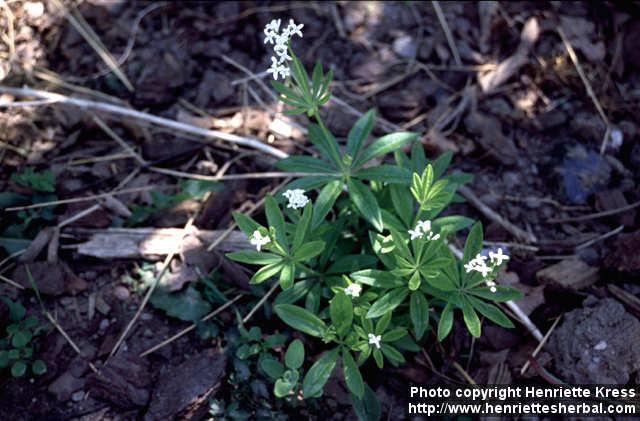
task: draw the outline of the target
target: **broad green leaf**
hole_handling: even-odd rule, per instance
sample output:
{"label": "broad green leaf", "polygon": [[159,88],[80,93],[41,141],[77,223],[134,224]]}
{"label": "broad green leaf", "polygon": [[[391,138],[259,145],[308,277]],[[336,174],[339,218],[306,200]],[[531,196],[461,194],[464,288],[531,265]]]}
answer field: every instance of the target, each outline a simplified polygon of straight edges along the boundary
{"label": "broad green leaf", "polygon": [[440,318],[438,325],[437,333],[438,341],[443,341],[447,337],[451,330],[453,325],[453,304],[447,303],[442,312]]}
{"label": "broad green leaf", "polygon": [[384,295],[373,304],[367,313],[366,318],[376,318],[381,316],[394,309],[403,302],[407,295],[409,291],[405,288],[401,287],[402,288],[397,288]]}
{"label": "broad green leaf", "polygon": [[193,286],[189,285],[185,290],[173,293],[167,291],[161,288],[157,288],[151,296],[150,303],[155,307],[164,311],[167,315],[184,321],[195,322],[199,320],[204,316],[211,311],[211,305]]}
{"label": "broad green leaf", "polygon": [[378,349],[373,349],[372,355],[373,355],[375,361],[378,368],[382,369],[384,365],[384,360],[381,351]]}
{"label": "broad green leaf", "polygon": [[285,323],[294,328],[315,337],[322,337],[327,328],[324,322],[316,316],[305,309],[291,304],[280,304],[273,306],[274,310]]}
{"label": "broad green leaf", "polygon": [[394,342],[402,338],[407,335],[407,331],[405,328],[401,327],[397,327],[384,333],[382,336],[382,341],[387,342]]}
{"label": "broad green leaf", "polygon": [[322,393],[324,386],[328,380],[336,364],[339,351],[339,347],[332,350],[326,353],[314,363],[307,373],[303,381],[303,394],[305,398],[320,396]]}
{"label": "broad green leaf", "polygon": [[313,230],[318,227],[324,220],[327,215],[330,211],[341,192],[343,183],[339,180],[335,180],[328,183],[320,192],[314,206],[311,226]]}
{"label": "broad green leaf", "polygon": [[414,171],[419,173],[423,172],[427,164],[427,160],[425,154],[423,145],[419,142],[417,142],[412,145],[411,152],[411,164]]}
{"label": "broad green leaf", "polygon": [[386,330],[389,325],[391,321],[392,312],[390,311],[386,313],[381,317],[380,317],[376,323],[374,332],[376,335],[380,335]]}
{"label": "broad green leaf", "polygon": [[386,229],[393,229],[400,232],[406,231],[406,227],[402,221],[396,217],[394,213],[390,212],[383,208],[380,209],[381,213],[383,224]]}
{"label": "broad green leaf", "polygon": [[466,240],[464,248],[463,261],[464,263],[468,262],[473,259],[476,255],[480,253],[482,249],[482,241],[483,237],[482,226],[478,221],[472,228]]}
{"label": "broad green leaf", "polygon": [[271,357],[262,358],[259,362],[260,367],[271,379],[275,380],[281,377],[284,372],[284,366],[280,362],[275,359]]}
{"label": "broad green leaf", "polygon": [[439,156],[437,159],[432,162],[433,169],[434,173],[434,177],[437,179],[441,177],[444,173],[449,165],[452,159],[453,155],[453,151],[447,151]]}
{"label": "broad green leaf", "polygon": [[353,167],[358,168],[367,162],[375,158],[383,155],[387,153],[392,152],[406,144],[417,140],[419,136],[417,133],[407,132],[396,132],[384,136],[378,139],[365,149],[361,156],[355,161]]}
{"label": "broad green leaf", "polygon": [[420,272],[416,271],[412,275],[409,280],[408,284],[408,288],[412,291],[416,291],[420,286],[421,285],[421,281]]}
{"label": "broad green leaf", "polygon": [[295,385],[284,379],[280,378],[275,381],[274,387],[274,395],[279,398],[282,398],[289,395]]}
{"label": "broad green leaf", "polygon": [[295,230],[292,248],[295,250],[299,249],[303,243],[310,225],[313,212],[313,208],[311,203],[307,203],[304,209],[301,217],[296,226],[296,230]]}
{"label": "broad green leaf", "polygon": [[421,339],[428,327],[429,313],[428,301],[426,299],[423,293],[415,290],[411,295],[410,302],[410,316],[414,330],[415,335],[417,340]]}
{"label": "broad green leaf", "polygon": [[324,241],[319,240],[315,241],[312,241],[304,244],[298,249],[294,251],[293,257],[298,261],[306,261],[322,253],[324,249],[325,245]]}
{"label": "broad green leaf", "polygon": [[514,328],[514,325],[510,319],[497,307],[491,304],[482,301],[472,296],[466,296],[472,306],[479,312],[490,320],[499,325],[506,328]]}
{"label": "broad green leaf", "polygon": [[411,181],[412,173],[408,170],[397,166],[385,164],[361,169],[352,175],[360,179],[371,180],[379,182],[384,182],[392,184],[397,184],[408,185]]}
{"label": "broad green leaf", "polygon": [[351,355],[350,351],[346,348],[343,348],[342,352],[343,370],[344,379],[349,391],[359,398],[362,398],[364,394],[364,383],[360,372],[356,363]]}
{"label": "broad green leaf", "polygon": [[341,337],[348,333],[353,321],[353,305],[351,300],[343,291],[339,290],[330,302],[330,314],[332,323],[336,330],[336,333]]}
{"label": "broad green leaf", "polygon": [[454,291],[458,289],[458,288],[448,276],[442,271],[438,271],[436,276],[430,276],[426,277],[427,283],[436,288],[442,291]]}
{"label": "broad green leaf", "polygon": [[280,262],[282,259],[282,257],[272,253],[261,252],[246,250],[248,251],[242,251],[227,253],[225,255],[232,260],[243,263],[251,264],[256,265],[268,265]]}
{"label": "broad green leaf", "polygon": [[280,272],[284,266],[283,262],[278,263],[265,266],[260,269],[254,274],[250,280],[250,284],[258,284],[263,282]]}
{"label": "broad green leaf", "polygon": [[432,229],[436,232],[440,232],[444,234],[451,234],[470,226],[473,224],[474,220],[470,218],[464,216],[456,215],[450,215],[435,219],[432,223]]}
{"label": "broad green leaf", "polygon": [[495,293],[490,291],[489,287],[483,288],[473,288],[469,290],[470,293],[478,297],[488,300],[496,302],[504,302],[512,300],[519,300],[523,298],[523,293],[519,290],[514,288],[497,285]]}
{"label": "broad green leaf", "polygon": [[13,365],[11,369],[11,373],[13,377],[21,377],[25,374],[27,367],[26,363],[21,360],[17,360]]}
{"label": "broad green leaf", "polygon": [[309,291],[312,285],[313,285],[311,280],[304,280],[297,282],[289,289],[278,294],[278,295],[274,301],[274,304],[292,304],[296,302],[306,295]]}
{"label": "broad green leaf", "polygon": [[277,162],[275,166],[280,169],[293,172],[314,173],[330,173],[334,172],[331,163],[309,156],[290,156]]}
{"label": "broad green leaf", "polygon": [[304,355],[305,355],[303,343],[298,339],[294,339],[291,343],[287,349],[285,356],[285,363],[288,368],[293,369],[299,369],[302,365],[304,361]]}
{"label": "broad green leaf", "polygon": [[349,132],[347,138],[347,152],[355,161],[358,157],[358,155],[363,144],[366,139],[370,134],[374,126],[375,120],[375,109],[371,109],[361,116],[356,122]]}
{"label": "broad green leaf", "polygon": [[379,206],[377,201],[370,189],[361,182],[350,178],[347,182],[349,196],[355,205],[364,218],[372,224],[377,231],[383,231],[383,225]]}
{"label": "broad green leaf", "polygon": [[353,273],[350,275],[351,279],[357,282],[371,286],[384,289],[388,289],[401,286],[405,283],[400,279],[388,272],[374,269],[365,269]]}
{"label": "broad green leaf", "polygon": [[463,319],[470,333],[476,338],[480,337],[481,331],[481,324],[476,312],[468,301],[463,299],[461,304],[462,304]]}
{"label": "broad green leaf", "polygon": [[30,341],[32,337],[32,336],[31,332],[23,330],[19,330],[12,336],[12,340],[11,340],[13,348],[21,348],[27,345]]}
{"label": "broad green leaf", "polygon": [[382,344],[381,347],[382,353],[395,365],[401,364],[406,361],[403,355],[397,350],[393,346],[386,344]]}
{"label": "broad green leaf", "polygon": [[327,269],[326,274],[338,274],[349,273],[367,267],[375,266],[377,259],[375,256],[364,254],[356,254],[354,255],[348,255],[337,258],[333,264]]}
{"label": "broad green leaf", "polygon": [[276,232],[276,238],[282,247],[288,248],[288,243],[286,235],[285,224],[284,217],[275,199],[270,195],[265,196],[265,211],[267,219],[269,226],[275,228]]}
{"label": "broad green leaf", "polygon": [[405,226],[410,226],[412,223],[412,218],[414,210],[413,201],[410,193],[405,186],[392,185],[389,187],[390,191],[393,207]]}

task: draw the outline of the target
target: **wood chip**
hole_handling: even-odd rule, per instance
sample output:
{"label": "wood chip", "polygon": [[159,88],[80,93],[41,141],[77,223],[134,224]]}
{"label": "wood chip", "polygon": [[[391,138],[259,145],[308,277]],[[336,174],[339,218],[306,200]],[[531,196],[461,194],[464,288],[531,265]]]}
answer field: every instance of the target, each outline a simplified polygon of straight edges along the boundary
{"label": "wood chip", "polygon": [[592,267],[588,265],[581,260],[577,259],[567,259],[541,270],[536,273],[536,277],[540,282],[559,289],[577,291],[585,288],[593,284],[599,279],[598,272],[598,268]]}

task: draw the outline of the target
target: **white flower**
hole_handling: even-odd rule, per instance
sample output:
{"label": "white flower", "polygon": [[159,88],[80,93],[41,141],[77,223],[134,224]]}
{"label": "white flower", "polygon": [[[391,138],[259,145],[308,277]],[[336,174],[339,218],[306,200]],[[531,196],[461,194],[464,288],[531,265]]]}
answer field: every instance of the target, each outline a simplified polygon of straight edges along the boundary
{"label": "white flower", "polygon": [[377,349],[380,349],[380,342],[382,338],[381,335],[375,335],[371,333],[369,333],[368,336],[368,342],[371,346],[372,345],[376,346]]}
{"label": "white flower", "polygon": [[301,30],[304,26],[304,24],[296,25],[292,18],[291,20],[290,18],[286,31],[287,32],[289,36],[298,35],[301,37],[303,37]]}
{"label": "white flower", "polygon": [[283,66],[280,65],[275,57],[271,57],[272,62],[271,66],[268,70],[267,68],[267,73],[272,73],[273,76],[276,81],[278,78],[278,74],[280,74]]}
{"label": "white flower", "polygon": [[292,190],[288,190],[283,193],[283,196],[288,199],[288,203],[287,208],[291,208],[295,209],[302,208],[309,202],[309,198],[305,195],[305,191],[302,189],[294,189]]}
{"label": "white flower", "polygon": [[492,293],[496,293],[497,292],[497,288],[495,286],[491,286],[493,287],[490,287],[490,290]]}
{"label": "white flower", "polygon": [[359,297],[362,288],[359,284],[353,283],[344,289],[345,294],[354,298]]}
{"label": "white flower", "polygon": [[264,29],[265,38],[264,41],[265,44],[272,44],[276,41],[279,34],[278,33],[281,21],[280,19],[274,19],[266,25]]}
{"label": "white flower", "polygon": [[469,261],[464,267],[467,273],[472,271],[476,271],[481,273],[484,278],[493,270],[493,267],[489,267],[486,263],[487,257],[480,254],[478,254],[475,258]]}
{"label": "white flower", "polygon": [[255,230],[250,238],[250,244],[255,245],[258,252],[259,251],[260,251],[262,247],[263,246],[267,244],[271,241],[269,237],[267,236],[262,236],[262,235],[259,230]]}
{"label": "white flower", "polygon": [[412,230],[408,230],[409,235],[411,240],[415,240],[417,238],[422,238],[426,233],[428,241],[434,241],[440,238],[440,234],[436,234],[431,231],[432,225],[430,219],[425,221],[418,221],[415,228]]}
{"label": "white flower", "polygon": [[509,260],[509,256],[502,253],[502,249],[500,248],[499,247],[496,253],[492,252],[489,252],[490,261],[497,266],[501,265],[503,261],[507,261]]}

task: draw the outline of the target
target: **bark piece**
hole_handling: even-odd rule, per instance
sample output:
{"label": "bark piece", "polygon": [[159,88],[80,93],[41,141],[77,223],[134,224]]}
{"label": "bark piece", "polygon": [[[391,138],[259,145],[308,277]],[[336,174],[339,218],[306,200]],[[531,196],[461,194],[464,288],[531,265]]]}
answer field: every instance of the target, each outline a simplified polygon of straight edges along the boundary
{"label": "bark piece", "polygon": [[560,289],[577,291],[585,288],[595,283],[598,279],[598,268],[592,267],[588,265],[581,260],[577,259],[566,259],[556,264],[543,269],[537,272],[536,276],[540,282],[547,284]]}

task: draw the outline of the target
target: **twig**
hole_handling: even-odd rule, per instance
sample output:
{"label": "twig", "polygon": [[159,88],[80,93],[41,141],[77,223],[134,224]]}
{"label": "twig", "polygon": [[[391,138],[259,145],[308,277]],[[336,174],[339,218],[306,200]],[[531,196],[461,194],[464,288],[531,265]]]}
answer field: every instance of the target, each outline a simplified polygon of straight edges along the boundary
{"label": "twig", "polygon": [[55,100],[59,103],[75,106],[84,109],[92,109],[149,122],[155,124],[188,133],[208,138],[221,140],[257,149],[277,158],[283,158],[287,156],[284,152],[263,143],[256,139],[247,137],[243,137],[219,131],[205,129],[188,124],[142,112],[113,104],[70,97],[55,93],[39,90],[32,89],[28,87],[18,88],[13,88],[4,86],[0,86],[0,93],[7,93],[18,96],[32,96],[37,98]]}
{"label": "twig", "polygon": [[525,231],[511,223],[485,204],[469,189],[465,186],[458,187],[458,190],[462,195],[486,217],[499,224],[509,232],[522,241],[525,241],[531,243],[536,243],[537,239],[535,235]]}
{"label": "twig", "polygon": [[[545,335],[541,340],[531,355],[532,358],[535,358],[539,352],[541,350],[548,340],[548,339],[558,323],[562,316],[558,316],[550,328]],[[523,366],[520,372],[521,376],[525,374],[530,365],[530,360],[527,360]]]}
{"label": "twig", "polygon": [[[143,357],[156,351],[181,337],[193,330],[197,327],[197,323],[193,323],[193,324],[158,344],[141,353],[139,357]],[[200,319],[200,322],[204,322],[210,319],[226,309],[242,297],[242,294],[238,294],[237,296],[212,312]]]}
{"label": "twig", "polygon": [[0,275],[0,280],[18,289],[20,289],[24,290],[25,288],[25,287],[6,277],[2,275]]}
{"label": "twig", "polygon": [[613,215],[627,211],[635,208],[640,206],[640,200],[631,204],[615,209],[600,212],[591,214],[574,217],[551,219],[546,222],[551,223],[557,223],[576,222],[589,220],[596,219]]}
{"label": "twig", "polygon": [[611,125],[603,109],[592,88],[591,84],[587,78],[580,64],[576,53],[566,36],[561,26],[557,25],[557,31],[563,43],[565,48],[575,67],[585,87],[588,94],[595,106],[606,127],[605,135],[600,148],[600,154],[603,154],[605,150],[611,130]]}
{"label": "twig", "polygon": [[[44,311],[44,313],[47,318],[62,335],[67,341],[78,355],[82,357],[86,357],[80,349],[71,338],[57,321],[48,311]],[[93,363],[89,362],[89,366],[95,374],[99,372],[93,364]]]}
{"label": "twig", "polygon": [[624,225],[620,225],[620,226],[606,233],[586,242],[575,247],[575,251],[588,247],[598,242],[602,241],[615,235],[622,231],[624,229]]}
{"label": "twig", "polygon": [[115,59],[109,52],[101,41],[99,37],[87,23],[82,16],[74,10],[70,13],[59,0],[52,0],[54,5],[65,13],[65,17],[81,35],[113,72],[129,91],[134,92],[134,87],[133,86],[126,76],[121,70]]}
{"label": "twig", "polygon": [[96,211],[102,207],[98,204],[95,204],[90,207],[79,212],[63,221],[60,222],[57,226],[58,230],[59,229],[84,217]]}
{"label": "twig", "polygon": [[93,113],[92,117],[95,123],[110,137],[114,140],[134,158],[139,164],[143,166],[147,166],[148,164],[135,150],[118,135],[99,117]]}
{"label": "twig", "polygon": [[[167,255],[159,272],[148,289],[139,307],[134,316],[127,325],[114,346],[113,347],[104,365],[108,362],[109,358],[113,357],[141,314],[155,289],[166,272],[173,258],[179,251],[182,243],[178,242],[174,251]],[[189,230],[193,223],[194,217],[193,215],[185,225],[183,229],[185,235],[187,235]]]}
{"label": "twig", "polygon": [[452,33],[440,6],[439,1],[434,1],[431,2],[435,11],[440,24],[445,34],[449,47],[452,52],[455,61],[458,66],[462,66],[462,62],[456,45],[455,44]]}
{"label": "twig", "polygon": [[265,172],[222,175],[211,176],[191,173],[156,167],[148,167],[148,169],[155,172],[182,178],[187,178],[206,181],[236,180],[247,179],[285,178],[290,177],[318,176],[331,175],[326,173],[313,173],[291,172]]}
{"label": "twig", "polygon": [[452,364],[468,383],[472,385],[476,385],[477,384],[475,381],[467,372],[457,361],[453,361]]}
{"label": "twig", "polygon": [[275,281],[271,288],[269,290],[258,302],[242,320],[243,324],[247,322],[255,313],[268,299],[275,291],[279,285],[279,281]]}

